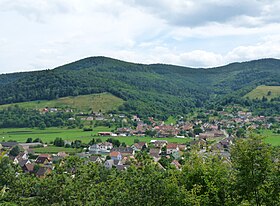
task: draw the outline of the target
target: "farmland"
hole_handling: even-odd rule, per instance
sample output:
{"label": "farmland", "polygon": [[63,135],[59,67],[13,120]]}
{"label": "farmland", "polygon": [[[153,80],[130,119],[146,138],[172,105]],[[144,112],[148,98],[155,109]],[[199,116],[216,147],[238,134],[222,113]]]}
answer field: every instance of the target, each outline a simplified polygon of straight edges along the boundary
{"label": "farmland", "polygon": [[[44,130],[24,128],[8,129],[0,129],[0,135],[1,141],[6,140],[4,141],[9,141],[14,140],[20,142],[25,142],[29,138],[35,139],[39,138],[45,143],[49,143],[57,137],[59,137],[67,141],[81,140],[82,142],[87,143],[93,138],[97,138],[97,133],[102,131],[103,132],[110,131],[113,129],[106,127],[97,127],[90,131],[86,132],[81,129],[54,128],[48,128]],[[117,139],[121,142],[125,142],[126,144],[130,145],[134,143],[134,139],[138,139],[141,141],[151,142],[152,138],[148,137],[143,137],[132,136],[128,137],[112,137]],[[155,138],[158,140],[166,140],[170,142],[185,143],[191,140],[189,138],[185,139],[172,137],[173,138]],[[102,141],[106,141],[109,137],[103,137],[99,137]]]}

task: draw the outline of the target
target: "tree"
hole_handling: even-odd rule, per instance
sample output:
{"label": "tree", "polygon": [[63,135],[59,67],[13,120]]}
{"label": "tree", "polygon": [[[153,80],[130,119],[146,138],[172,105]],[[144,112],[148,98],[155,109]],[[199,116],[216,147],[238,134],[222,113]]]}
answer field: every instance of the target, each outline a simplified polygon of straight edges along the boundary
{"label": "tree", "polygon": [[95,142],[95,138],[91,138],[93,139],[89,142],[89,145],[94,145],[96,141]]}
{"label": "tree", "polygon": [[37,138],[33,140],[34,144],[36,142],[38,142],[42,143],[42,140],[39,138]]}
{"label": "tree", "polygon": [[134,143],[139,143],[141,141],[138,139],[134,139]]}
{"label": "tree", "polygon": [[271,91],[268,91],[267,96],[269,96],[273,93]]}
{"label": "tree", "polygon": [[19,155],[20,151],[19,145],[18,147],[17,145],[15,146],[11,149],[10,154],[15,157],[18,155]]}
{"label": "tree", "polygon": [[26,141],[26,143],[32,143],[32,138],[28,138]]}
{"label": "tree", "polygon": [[58,138],[58,136],[54,141],[54,143],[53,144],[58,147],[64,147],[65,143],[63,139],[62,138]]}
{"label": "tree", "polygon": [[[271,180],[272,162],[271,147],[263,142],[262,137],[255,135],[250,134],[249,138],[243,139],[238,140],[231,150],[231,157],[236,180],[235,185],[236,191],[238,195],[239,204],[245,201],[249,201],[250,204],[259,206],[262,205],[266,205],[266,200],[268,199],[271,192],[271,186],[273,182]],[[279,196],[275,198],[279,200]]]}
{"label": "tree", "polygon": [[101,138],[97,138],[96,141],[96,143],[102,143],[102,142]]}
{"label": "tree", "polygon": [[74,140],[76,141],[72,142],[72,147],[75,148],[81,148],[82,144],[81,140]]}
{"label": "tree", "polygon": [[46,128],[46,124],[44,122],[40,122],[39,126],[38,126],[40,130],[44,130]]}

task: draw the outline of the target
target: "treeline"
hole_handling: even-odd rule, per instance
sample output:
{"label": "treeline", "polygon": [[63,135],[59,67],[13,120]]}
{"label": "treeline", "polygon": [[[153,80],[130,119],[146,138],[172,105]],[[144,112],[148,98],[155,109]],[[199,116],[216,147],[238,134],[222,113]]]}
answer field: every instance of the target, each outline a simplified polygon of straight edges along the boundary
{"label": "treeline", "polygon": [[251,137],[247,139],[240,139],[231,150],[231,162],[227,161],[218,155],[202,155],[192,151],[185,159],[181,171],[171,167],[164,170],[151,160],[147,154],[143,153],[136,154],[136,159],[131,161],[131,165],[126,171],[120,171],[116,169],[108,170],[101,165],[89,163],[75,156],[69,157],[56,166],[54,171],[44,179],[40,179],[28,174],[21,173],[18,168],[5,157],[0,160],[0,192],[0,204],[9,205],[93,205],[99,206],[104,205],[174,205],[213,205],[218,206],[257,205],[275,206],[280,205],[280,173],[279,148],[273,148],[265,143],[258,137]]}
{"label": "treeline", "polygon": [[47,127],[62,127],[60,126],[76,127],[80,125],[81,124],[79,120],[67,120],[72,117],[72,114],[63,112],[47,113],[42,114],[37,110],[28,109],[22,108],[16,105],[15,105],[2,110],[0,110],[0,127],[3,128],[17,128],[30,127],[28,128],[38,127],[41,129],[43,129]]}

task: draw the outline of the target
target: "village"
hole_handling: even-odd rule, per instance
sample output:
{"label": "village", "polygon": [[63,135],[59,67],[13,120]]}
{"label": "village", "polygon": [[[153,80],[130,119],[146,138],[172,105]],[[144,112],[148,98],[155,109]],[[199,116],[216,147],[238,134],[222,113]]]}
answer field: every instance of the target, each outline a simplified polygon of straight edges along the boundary
{"label": "village", "polygon": [[[197,115],[197,117],[185,122],[182,116],[174,123],[167,124],[163,121],[156,121],[151,117],[145,122],[134,114],[128,123],[126,115],[118,115],[95,113],[87,116],[81,113],[81,121],[88,122],[94,121],[99,122],[108,122],[108,118],[112,122],[120,121],[121,127],[116,128],[116,130],[111,132],[98,132],[97,140],[99,136],[108,137],[107,141],[94,141],[90,143],[80,152],[73,155],[75,156],[84,159],[86,163],[91,162],[104,165],[106,169],[127,170],[132,164],[137,165],[137,155],[142,154],[147,154],[150,161],[152,161],[164,170],[168,168],[172,168],[180,170],[183,162],[189,152],[195,150],[201,155],[216,154],[225,159],[225,161],[230,161],[230,148],[236,138],[240,138],[245,137],[245,133],[259,129],[270,129],[280,122],[280,117],[253,116],[251,112],[238,111],[234,113],[222,111],[209,111],[201,115]],[[31,142],[25,143],[8,141],[6,142],[0,142],[0,151],[10,158],[13,163],[20,166],[23,172],[33,174],[40,178],[44,177],[52,172],[57,164],[59,164],[70,155],[63,151],[56,153],[35,153],[31,148],[38,147],[46,147],[47,145],[40,142]],[[124,145],[119,143],[115,138],[119,136],[129,138],[137,136],[132,145]],[[169,142],[170,137],[187,140],[183,143]],[[145,136],[151,136],[150,142],[140,140]],[[41,112],[57,112],[58,110],[54,108],[49,110],[46,109]],[[78,118],[76,114],[72,119]]]}

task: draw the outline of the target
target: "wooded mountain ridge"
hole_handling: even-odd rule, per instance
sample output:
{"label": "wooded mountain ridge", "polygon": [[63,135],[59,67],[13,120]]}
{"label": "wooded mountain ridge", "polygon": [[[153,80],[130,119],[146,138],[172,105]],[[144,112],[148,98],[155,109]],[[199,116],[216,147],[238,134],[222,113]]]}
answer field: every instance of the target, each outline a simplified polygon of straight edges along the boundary
{"label": "wooded mountain ridge", "polygon": [[194,108],[204,107],[211,108],[236,102],[250,101],[242,97],[257,86],[262,85],[280,85],[280,60],[274,59],[263,59],[240,63],[234,63],[219,67],[205,69],[203,68],[193,68],[162,64],[138,64],[126,62],[106,57],[90,57],[49,70],[6,74],[0,75],[0,104],[5,104],[37,100],[49,100],[61,97],[108,92],[126,101],[119,109],[121,111],[137,114],[141,116],[152,116],[164,118],[173,115],[184,114],[189,112]]}

